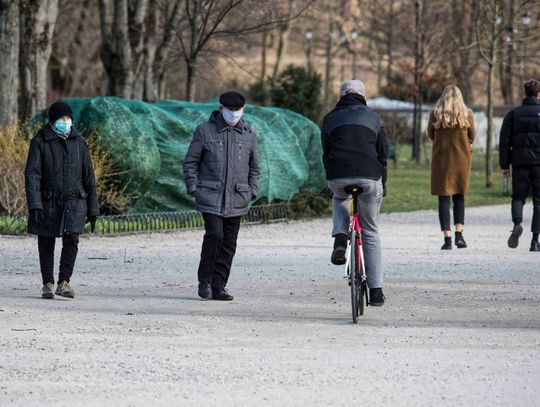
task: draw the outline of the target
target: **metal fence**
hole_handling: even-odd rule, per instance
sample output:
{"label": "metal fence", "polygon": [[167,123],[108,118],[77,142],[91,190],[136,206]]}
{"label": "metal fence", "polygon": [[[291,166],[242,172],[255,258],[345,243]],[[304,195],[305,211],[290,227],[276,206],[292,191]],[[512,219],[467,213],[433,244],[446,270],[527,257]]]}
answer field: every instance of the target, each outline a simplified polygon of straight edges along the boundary
{"label": "metal fence", "polygon": [[[98,217],[95,234],[104,235],[113,235],[131,233],[201,228],[204,224],[201,213],[196,211],[180,211],[176,212],[159,212],[139,214],[132,214],[105,216]],[[252,206],[247,214],[243,216],[242,223],[246,224],[273,223],[286,221],[289,217],[289,209],[287,203],[278,203],[274,204]]]}

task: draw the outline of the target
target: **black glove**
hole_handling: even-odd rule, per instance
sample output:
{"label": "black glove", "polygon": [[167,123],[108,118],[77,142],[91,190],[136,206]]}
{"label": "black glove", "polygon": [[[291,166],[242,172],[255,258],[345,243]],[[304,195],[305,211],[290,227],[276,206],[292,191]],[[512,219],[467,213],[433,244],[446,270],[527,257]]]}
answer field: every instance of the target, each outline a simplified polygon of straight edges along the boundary
{"label": "black glove", "polygon": [[43,223],[42,222],[44,218],[43,210],[41,209],[33,209],[31,210],[30,211],[30,216],[35,220],[33,221],[37,224]]}
{"label": "black glove", "polygon": [[90,223],[91,231],[91,233],[95,233],[95,229],[97,217],[95,216],[88,216],[85,223]]}

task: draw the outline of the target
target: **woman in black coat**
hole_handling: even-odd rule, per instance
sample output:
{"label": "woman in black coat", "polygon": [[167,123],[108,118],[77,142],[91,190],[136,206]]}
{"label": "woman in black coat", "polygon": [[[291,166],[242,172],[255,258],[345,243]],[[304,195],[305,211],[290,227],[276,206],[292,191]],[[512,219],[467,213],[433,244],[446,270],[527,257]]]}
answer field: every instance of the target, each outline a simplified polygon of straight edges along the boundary
{"label": "woman in black coat", "polygon": [[84,140],[72,125],[73,112],[66,103],[56,102],[49,109],[49,123],[40,129],[31,142],[25,172],[25,184],[29,214],[28,221],[28,233],[38,235],[38,244],[40,264],[43,282],[42,298],[54,299],[54,250],[56,237],[62,237],[62,250],[60,262],[60,269],[56,294],[61,296],[73,298],[75,293],[69,284],[78,250],[79,234],[83,232],[85,223],[90,223],[94,232],[96,219],[99,213],[94,173],[88,148]]}

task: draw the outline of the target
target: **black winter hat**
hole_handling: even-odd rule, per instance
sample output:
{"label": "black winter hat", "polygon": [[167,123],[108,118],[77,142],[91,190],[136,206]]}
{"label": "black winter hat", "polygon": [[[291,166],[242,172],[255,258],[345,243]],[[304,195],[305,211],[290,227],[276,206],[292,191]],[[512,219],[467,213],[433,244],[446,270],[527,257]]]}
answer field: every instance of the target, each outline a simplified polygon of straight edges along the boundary
{"label": "black winter hat", "polygon": [[227,92],[221,95],[219,99],[220,104],[226,107],[239,108],[243,107],[245,104],[245,100],[244,96],[239,93],[230,91],[232,92]]}
{"label": "black winter hat", "polygon": [[64,116],[68,116],[73,117],[73,112],[71,108],[65,103],[60,101],[58,101],[51,105],[48,112],[49,122],[53,123],[60,118]]}

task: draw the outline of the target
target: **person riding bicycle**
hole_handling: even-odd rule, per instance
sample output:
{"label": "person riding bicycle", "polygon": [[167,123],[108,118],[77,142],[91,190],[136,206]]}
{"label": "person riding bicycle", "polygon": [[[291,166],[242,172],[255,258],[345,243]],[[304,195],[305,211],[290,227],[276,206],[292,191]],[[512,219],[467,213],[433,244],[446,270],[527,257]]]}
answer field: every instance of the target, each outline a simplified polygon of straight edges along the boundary
{"label": "person riding bicycle", "polygon": [[349,211],[351,196],[344,191],[345,186],[353,184],[360,185],[363,191],[359,196],[359,218],[362,234],[367,282],[370,289],[370,305],[379,306],[384,305],[385,297],[382,290],[383,276],[381,265],[381,246],[378,228],[378,217],[383,197],[386,193],[387,163],[386,138],[381,118],[366,103],[364,83],[359,80],[349,80],[342,84],[340,90],[340,99],[335,108],[324,117],[321,135],[323,159],[328,187],[333,193],[333,226],[332,235],[335,239],[331,262],[337,265],[345,264],[345,257],[350,217]]}

